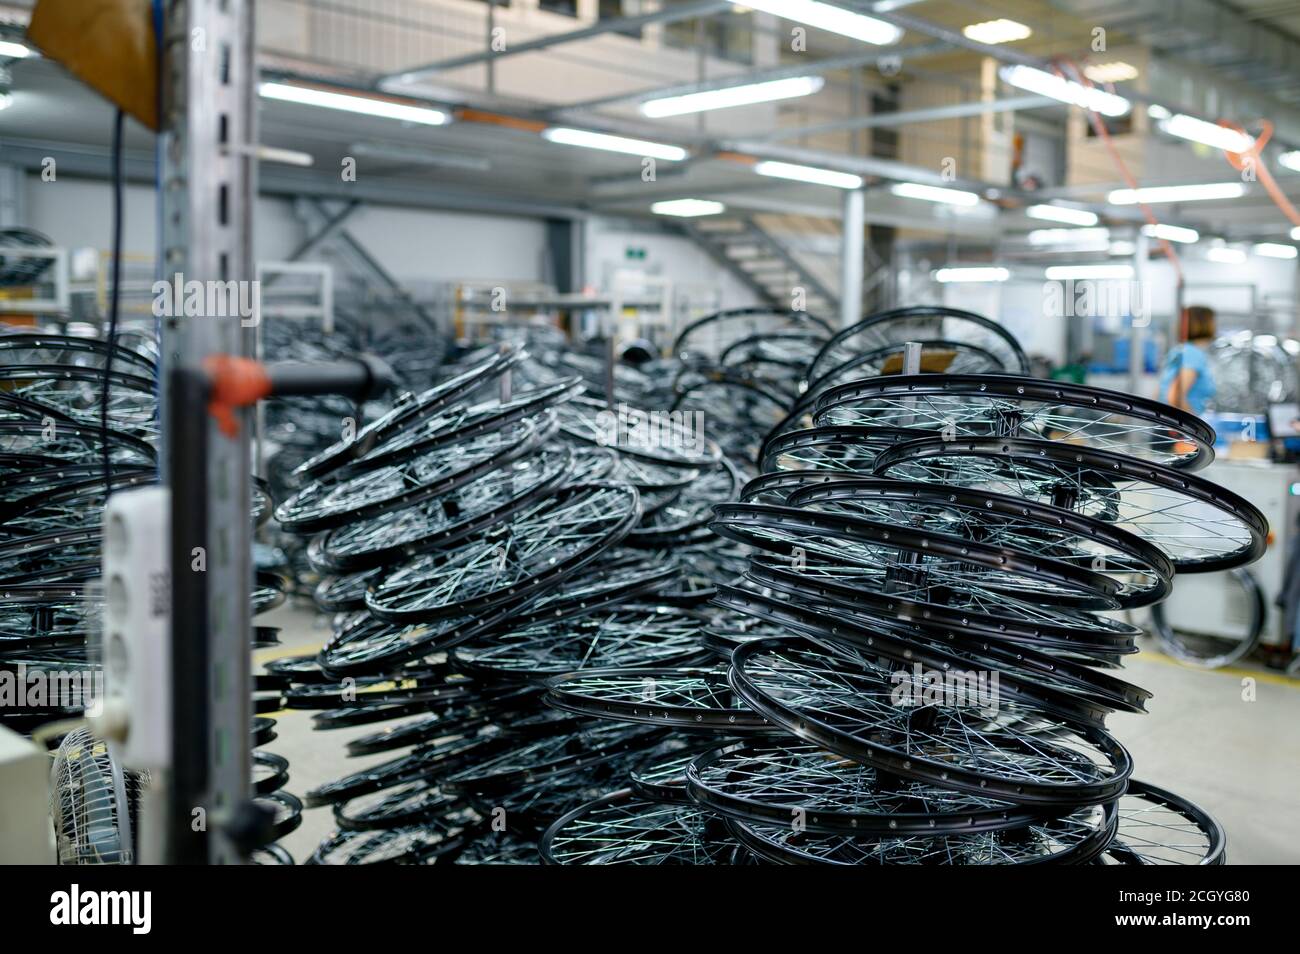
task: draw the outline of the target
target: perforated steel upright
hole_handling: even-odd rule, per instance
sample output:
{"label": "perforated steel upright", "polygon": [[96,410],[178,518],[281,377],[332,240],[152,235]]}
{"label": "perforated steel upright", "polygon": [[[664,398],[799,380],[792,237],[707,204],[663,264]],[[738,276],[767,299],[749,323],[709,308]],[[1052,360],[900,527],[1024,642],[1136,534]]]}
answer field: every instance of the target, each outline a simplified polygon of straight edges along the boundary
{"label": "perforated steel upright", "polygon": [[[174,763],[169,774],[165,857],[172,863],[236,863],[241,857],[223,827],[250,795],[250,654],[251,530],[249,493],[251,414],[242,410],[236,436],[221,434],[207,411],[202,362],[212,354],[252,355],[252,330],[237,316],[165,317],[162,335],[166,387],[163,402],[166,480],[172,491],[172,591],[173,601]],[[255,278],[251,225],[256,171],[250,147],[256,140],[253,0],[166,0],[163,26],[161,176],[163,272],[168,281],[249,282]],[[206,832],[194,830],[196,817],[204,817]]]}

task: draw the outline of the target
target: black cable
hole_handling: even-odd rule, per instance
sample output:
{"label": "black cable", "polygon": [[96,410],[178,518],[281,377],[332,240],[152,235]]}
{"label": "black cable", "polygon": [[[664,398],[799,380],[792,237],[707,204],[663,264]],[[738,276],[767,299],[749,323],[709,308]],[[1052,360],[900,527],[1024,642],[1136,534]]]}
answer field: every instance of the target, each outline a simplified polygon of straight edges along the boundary
{"label": "black cable", "polygon": [[100,422],[101,432],[101,453],[105,484],[105,503],[111,491],[111,476],[109,460],[109,443],[108,412],[111,372],[118,327],[121,275],[122,242],[124,217],[123,135],[125,112],[118,108],[115,117],[112,146],[113,220],[112,253],[112,287],[109,302],[109,325],[107,335],[107,347],[102,385]]}

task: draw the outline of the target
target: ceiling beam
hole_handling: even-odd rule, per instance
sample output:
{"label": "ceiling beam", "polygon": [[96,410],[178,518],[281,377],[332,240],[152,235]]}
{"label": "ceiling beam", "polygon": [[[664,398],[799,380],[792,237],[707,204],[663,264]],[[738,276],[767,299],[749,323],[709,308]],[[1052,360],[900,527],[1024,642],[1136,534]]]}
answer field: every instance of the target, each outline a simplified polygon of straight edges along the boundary
{"label": "ceiling beam", "polygon": [[[586,218],[590,213],[574,205],[539,202],[528,197],[502,193],[477,192],[465,187],[441,188],[406,180],[359,179],[355,182],[343,182],[338,175],[262,164],[258,174],[259,193],[263,195],[356,201],[365,203],[532,218]],[[54,158],[60,174],[107,180],[112,172],[108,147],[0,138],[0,152],[7,162],[38,173],[46,156]],[[156,182],[155,160],[152,153],[127,152],[123,159],[124,176],[128,181],[153,186]]]}
{"label": "ceiling beam", "polygon": [[989,100],[982,100],[907,111],[881,113],[807,126],[783,127],[750,138],[755,141],[777,141],[846,131],[907,125],[979,115],[1063,106],[1058,100],[1037,96],[1018,96]]}
{"label": "ceiling beam", "polygon": [[450,58],[384,75],[377,79],[376,85],[383,88],[414,82],[427,75],[480,64],[509,56],[544,50],[555,46],[593,38],[613,32],[623,32],[640,29],[644,26],[712,16],[733,9],[734,5],[726,0],[698,0],[694,2],[664,8],[647,14],[601,20],[591,26],[508,45],[505,49],[498,51],[487,49],[474,53]]}
{"label": "ceiling beam", "polygon": [[936,55],[950,51],[952,47],[944,42],[903,47],[878,47],[865,51],[771,67],[734,74],[705,81],[652,88],[600,97],[555,107],[554,112],[561,114],[575,111],[596,109],[602,106],[636,100],[653,99],[690,94],[795,77],[813,75],[874,65],[884,60],[895,57],[905,59]]}

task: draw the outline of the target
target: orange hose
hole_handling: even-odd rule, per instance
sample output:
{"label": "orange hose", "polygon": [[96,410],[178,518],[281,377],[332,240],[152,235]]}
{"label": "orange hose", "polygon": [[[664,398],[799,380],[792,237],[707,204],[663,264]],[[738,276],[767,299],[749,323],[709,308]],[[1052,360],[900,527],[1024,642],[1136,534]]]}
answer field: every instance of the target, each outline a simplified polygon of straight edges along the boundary
{"label": "orange hose", "polygon": [[[1123,179],[1130,189],[1135,191],[1140,187],[1120,155],[1104,122],[1095,110],[1085,107],[1094,132],[1102,139],[1114,163],[1119,170]],[[1180,260],[1172,245],[1167,239],[1157,238],[1162,251],[1174,267],[1179,285],[1183,285],[1183,274]],[[1094,83],[1069,59],[1063,61],[1077,77],[1074,81],[1088,88],[1094,88]],[[1148,205],[1139,201],[1138,205],[1148,224],[1154,227],[1159,223]],[[1057,75],[1066,80],[1070,80],[1058,63],[1052,63]]]}
{"label": "orange hose", "polygon": [[[1234,168],[1241,172],[1253,161],[1258,178],[1274,202],[1294,226],[1300,227],[1300,214],[1279,187],[1261,156],[1263,148],[1271,138],[1273,131],[1273,124],[1267,120],[1261,120],[1262,131],[1259,137],[1255,138],[1251,147],[1241,152],[1225,151],[1225,157]],[[1220,119],[1217,124],[1246,135],[1245,130],[1238,124]]]}

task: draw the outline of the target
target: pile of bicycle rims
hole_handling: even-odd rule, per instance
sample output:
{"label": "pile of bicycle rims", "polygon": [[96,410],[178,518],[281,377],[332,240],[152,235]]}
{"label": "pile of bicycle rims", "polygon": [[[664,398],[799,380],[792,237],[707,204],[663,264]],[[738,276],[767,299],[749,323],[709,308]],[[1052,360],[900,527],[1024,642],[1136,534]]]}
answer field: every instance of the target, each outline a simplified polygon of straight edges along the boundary
{"label": "pile of bicycle rims", "polygon": [[[559,711],[672,732],[681,752],[553,821],[540,842],[544,861],[562,864],[1223,864],[1224,832],[1206,812],[1174,793],[1134,779],[1132,758],[1105,726],[1111,713],[1143,713],[1150,694],[1119,674],[1141,631],[1119,619],[1123,611],[1153,605],[1169,594],[1174,574],[1218,571],[1248,564],[1264,550],[1268,526],[1256,507],[1194,474],[1212,459],[1213,431],[1197,418],[1140,398],[1022,376],[1002,367],[982,374],[889,374],[843,381],[824,371],[761,449],[762,473],[746,484],[736,501],[716,506],[712,530],[750,552],[742,580],[719,586],[705,641],[714,654],[705,665],[610,667],[561,675],[549,681],[547,701]],[[992,355],[988,346],[942,344],[949,355]],[[844,342],[839,335],[813,361],[814,368]]]}
{"label": "pile of bicycle rims", "polygon": [[[0,676],[19,690],[0,707],[0,724],[25,733],[40,724],[78,716],[95,697],[97,667],[87,650],[87,636],[96,626],[103,603],[99,587],[102,513],[106,492],[156,482],[154,360],[147,354],[122,344],[52,334],[18,333],[0,335],[0,594]],[[110,427],[101,428],[101,402],[107,394]]]}
{"label": "pile of bicycle rims", "polygon": [[750,475],[699,434],[666,435],[672,420],[636,427],[587,395],[583,377],[543,374],[521,349],[508,347],[466,365],[450,365],[446,381],[398,400],[390,413],[300,465],[296,491],[275,508],[281,527],[308,538],[307,555],[322,578],[313,600],[331,616],[331,636],[317,654],[272,662],[267,672],[289,679],[284,705],[314,711],[313,726],[324,732],[348,728],[347,755],[379,762],[306,792],[307,809],[329,808],[338,826],[307,860],[313,864],[536,863],[540,833],[559,813],[683,752],[680,740],[659,726],[622,725],[545,705],[546,681],[560,674],[627,666],[688,667],[705,657],[703,608],[717,592],[714,579],[741,579],[744,554],[709,530],[714,505],[733,499]]}

